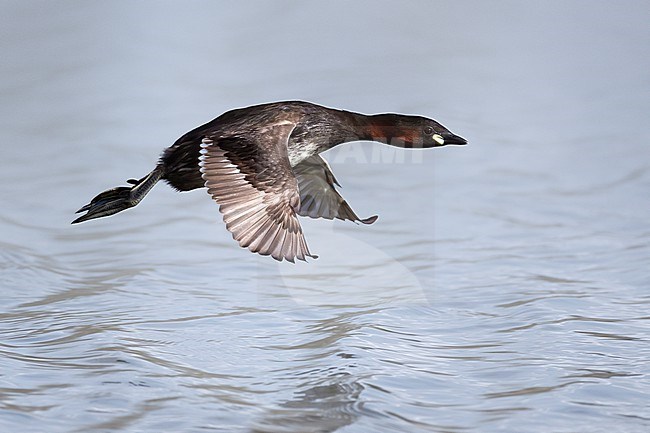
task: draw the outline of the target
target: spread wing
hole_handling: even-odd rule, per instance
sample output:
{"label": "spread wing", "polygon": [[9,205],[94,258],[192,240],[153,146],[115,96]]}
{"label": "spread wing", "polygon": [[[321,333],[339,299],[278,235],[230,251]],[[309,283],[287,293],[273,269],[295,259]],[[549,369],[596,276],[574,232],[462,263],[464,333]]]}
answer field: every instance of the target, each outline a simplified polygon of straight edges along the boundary
{"label": "spread wing", "polygon": [[237,137],[221,138],[217,140],[206,138],[202,142],[201,172],[209,193],[218,204],[227,228],[239,245],[259,254],[268,255],[279,261],[285,259],[292,262],[296,259],[305,260],[307,256],[317,258],[309,252],[296,212],[300,205],[298,185],[291,168],[287,154],[287,139],[295,125],[287,121],[272,125],[260,132],[263,142]]}
{"label": "spread wing", "polygon": [[330,169],[326,161],[317,154],[304,160],[292,168],[298,183],[300,198],[300,207],[298,214],[302,216],[308,216],[314,218],[319,218],[349,220],[366,224],[371,224],[376,221],[377,215],[364,219],[360,219],[351,208],[342,196],[335,189],[335,184],[340,186]]}

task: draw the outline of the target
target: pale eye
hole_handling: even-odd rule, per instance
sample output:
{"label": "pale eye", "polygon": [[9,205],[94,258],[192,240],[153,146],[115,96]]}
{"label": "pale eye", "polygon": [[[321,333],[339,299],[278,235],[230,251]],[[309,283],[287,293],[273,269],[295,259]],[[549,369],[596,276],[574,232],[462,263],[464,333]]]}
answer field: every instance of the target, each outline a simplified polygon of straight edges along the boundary
{"label": "pale eye", "polygon": [[434,132],[433,128],[429,126],[428,126],[424,128],[424,134],[427,135],[432,135]]}

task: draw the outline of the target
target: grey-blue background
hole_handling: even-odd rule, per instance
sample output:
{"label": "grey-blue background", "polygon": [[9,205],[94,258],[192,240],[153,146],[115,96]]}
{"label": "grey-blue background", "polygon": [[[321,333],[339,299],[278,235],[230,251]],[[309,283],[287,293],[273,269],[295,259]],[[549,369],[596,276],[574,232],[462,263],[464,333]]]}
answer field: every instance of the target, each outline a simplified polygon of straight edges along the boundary
{"label": "grey-blue background", "polygon": [[[0,5],[0,423],[1,431],[448,432],[472,431],[535,432],[644,432],[649,429],[650,175],[650,8],[646,1],[379,1],[329,2],[3,1]],[[236,247],[205,190],[180,195],[161,184],[135,209],[107,219],[70,227],[74,211],[98,192],[149,172],[161,151],[183,133],[231,108],[284,99],[300,99],[360,112],[402,112],[432,116],[470,141],[470,146],[408,152],[367,143],[344,146],[326,154],[344,188],[342,192],[361,216],[381,215],[373,226],[302,220],[308,243],[320,258],[307,264],[279,264]]]}

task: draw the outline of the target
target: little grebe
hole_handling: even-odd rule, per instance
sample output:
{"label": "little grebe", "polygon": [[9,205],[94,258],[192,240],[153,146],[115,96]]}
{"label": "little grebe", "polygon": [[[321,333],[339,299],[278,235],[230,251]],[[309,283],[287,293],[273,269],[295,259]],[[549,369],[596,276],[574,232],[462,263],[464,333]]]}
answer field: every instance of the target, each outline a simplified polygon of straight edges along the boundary
{"label": "little grebe", "polygon": [[359,218],[335,188],[338,183],[327,163],[319,154],[339,144],[363,140],[376,141],[403,148],[425,148],[468,143],[465,139],[454,134],[434,120],[425,117],[394,114],[367,115],[329,108],[301,101],[290,101],[258,105],[229,111],[180,137],[173,145],[165,150],[153,171],[139,180],[128,179],[130,185],[113,188],[99,194],[77,212],[88,212],[75,220],[73,224],[114,214],[137,205],[161,178],[178,191],[187,191],[204,187],[218,204],[227,228],[239,245],[259,254],[272,256],[276,260],[305,260],[307,256],[317,258],[309,252],[297,216],[347,220],[371,225],[378,217]]}

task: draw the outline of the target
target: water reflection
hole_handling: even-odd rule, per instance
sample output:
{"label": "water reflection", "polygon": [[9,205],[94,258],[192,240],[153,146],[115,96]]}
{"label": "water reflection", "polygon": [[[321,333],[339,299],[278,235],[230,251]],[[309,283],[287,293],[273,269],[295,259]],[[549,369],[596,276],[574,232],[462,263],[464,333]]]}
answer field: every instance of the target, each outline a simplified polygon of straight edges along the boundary
{"label": "water reflection", "polygon": [[345,426],[353,424],[363,410],[359,400],[364,387],[356,381],[352,375],[344,373],[340,373],[317,381],[313,380],[294,392],[294,396],[290,399],[275,405],[260,419],[255,421],[251,431],[258,433],[265,432],[293,432],[308,429],[312,431],[327,432],[334,432]]}

